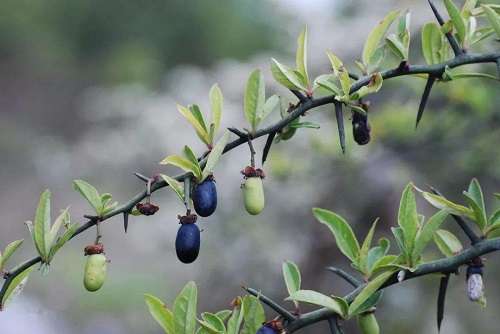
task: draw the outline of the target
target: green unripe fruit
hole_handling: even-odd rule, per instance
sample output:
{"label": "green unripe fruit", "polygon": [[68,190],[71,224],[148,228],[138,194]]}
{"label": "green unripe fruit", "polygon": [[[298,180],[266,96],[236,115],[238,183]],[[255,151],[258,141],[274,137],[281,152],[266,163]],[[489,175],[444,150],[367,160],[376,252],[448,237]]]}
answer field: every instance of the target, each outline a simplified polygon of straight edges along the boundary
{"label": "green unripe fruit", "polygon": [[288,140],[291,138],[292,138],[296,131],[296,128],[286,127],[281,130],[280,137],[281,140]]}
{"label": "green unripe fruit", "polygon": [[380,329],[376,318],[374,313],[372,312],[367,312],[369,313],[364,313],[358,316],[358,324],[362,334],[378,334],[380,333]]}
{"label": "green unripe fruit", "polygon": [[265,201],[262,178],[258,176],[248,177],[245,181],[242,186],[244,201],[245,208],[250,215],[256,215],[260,213],[264,209]]}
{"label": "green unripe fruit", "polygon": [[84,275],[84,285],[87,290],[92,292],[100,289],[104,283],[106,276],[106,270],[107,262],[106,257],[102,254],[93,254],[89,255],[85,266]]}

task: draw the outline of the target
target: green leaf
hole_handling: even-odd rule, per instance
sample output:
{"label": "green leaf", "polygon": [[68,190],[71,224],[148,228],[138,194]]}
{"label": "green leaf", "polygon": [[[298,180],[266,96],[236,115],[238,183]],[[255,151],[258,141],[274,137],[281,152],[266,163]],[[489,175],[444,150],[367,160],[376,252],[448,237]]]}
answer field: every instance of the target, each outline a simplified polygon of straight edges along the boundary
{"label": "green leaf", "polygon": [[36,212],[34,222],[34,239],[36,248],[39,254],[45,262],[47,259],[50,250],[50,246],[47,242],[48,237],[50,230],[51,219],[50,208],[51,199],[51,194],[49,190],[46,190],[41,194],[38,206]]}
{"label": "green leaf", "polygon": [[95,210],[96,214],[100,215],[102,206],[101,198],[96,188],[87,182],[82,180],[73,180],[73,188],[81,194]]}
{"label": "green leaf", "polygon": [[222,137],[216,144],[212,149],[208,156],[207,161],[202,173],[202,176],[199,182],[203,182],[208,176],[212,174],[214,170],[216,165],[219,160],[230,137],[230,133],[226,130]]}
{"label": "green leaf", "polygon": [[205,133],[206,133],[208,129],[205,123],[203,115],[198,105],[194,104],[193,105],[189,105],[188,108],[191,113],[194,117],[198,123],[203,129]]}
{"label": "green leaf", "polygon": [[466,207],[452,202],[441,196],[419,190],[426,201],[436,208],[441,210],[442,209],[446,210],[448,213],[456,215],[463,216],[473,219],[475,218],[472,210]]}
{"label": "green leaf", "polygon": [[199,164],[198,160],[196,156],[192,150],[189,146],[185,145],[184,148],[183,152],[185,157],[189,160],[196,169],[196,173],[193,174],[195,175],[201,175],[202,173],[201,168]]}
{"label": "green leaf", "polygon": [[443,229],[435,231],[434,237],[434,241],[440,250],[446,257],[450,257],[454,256],[462,251],[463,247],[461,243],[455,235],[448,231]]}
{"label": "green leaf", "polygon": [[494,30],[496,34],[498,39],[500,39],[500,15],[495,12],[490,5],[481,5],[481,7],[486,15],[487,18],[491,26]]}
{"label": "green leaf", "polygon": [[255,132],[258,125],[257,118],[257,114],[263,109],[265,102],[265,84],[263,76],[260,70],[256,68],[250,75],[247,81],[244,98],[244,110],[245,116],[252,129],[252,132]]}
{"label": "green leaf", "polygon": [[406,246],[405,243],[403,231],[404,230],[400,227],[391,227],[391,230],[394,236],[399,249],[407,259],[409,256],[408,251]]}
{"label": "green leaf", "polygon": [[330,51],[327,51],[327,55],[330,61],[334,74],[338,79],[340,81],[343,93],[344,96],[348,96],[350,91],[351,84],[348,71],[345,68],[341,60],[334,54]]}
{"label": "green leaf", "polygon": [[244,321],[243,327],[240,334],[255,334],[265,321],[265,314],[264,309],[259,300],[259,299],[253,296],[248,295],[243,297]]}
{"label": "green leaf", "polygon": [[460,11],[457,7],[453,2],[452,0],[444,0],[444,3],[451,20],[454,27],[456,31],[456,34],[460,43],[463,43],[465,39],[466,33],[466,26],[463,18],[461,15]]}
{"label": "green leaf", "polygon": [[394,34],[390,34],[390,35],[386,37],[386,42],[389,47],[394,54],[401,60],[406,60],[407,58],[407,51],[404,44],[403,43],[400,39],[399,37]]}
{"label": "green leaf", "polygon": [[[290,261],[285,261],[282,266],[282,270],[284,279],[289,295],[291,295],[300,289],[301,283],[301,275],[298,266],[294,262]],[[298,307],[298,303],[295,302],[295,306]]]}
{"label": "green leaf", "polygon": [[24,239],[20,239],[12,242],[7,245],[3,252],[4,253],[0,253],[0,271],[4,268],[6,263],[8,260],[13,254],[21,245],[23,243]]}
{"label": "green leaf", "polygon": [[364,86],[363,86],[357,91],[350,95],[350,100],[354,101],[360,99],[369,94],[375,93],[379,91],[382,86],[383,80],[383,78],[381,74],[377,72],[372,75],[370,80],[368,84]]}
{"label": "green leaf", "polygon": [[199,164],[195,164],[190,160],[186,158],[176,155],[172,155],[167,157],[160,162],[160,164],[165,165],[169,165],[169,164],[180,168],[186,172],[191,173],[192,173],[194,177],[198,180],[201,180],[202,176],[203,175],[199,172],[200,168]]}
{"label": "green leaf", "polygon": [[358,314],[360,308],[365,302],[367,300],[375,293],[376,293],[381,286],[397,271],[395,270],[390,270],[383,273],[378,276],[367,284],[363,289],[356,297],[350,305],[349,308],[349,316],[353,316]]}
{"label": "green leaf", "polygon": [[298,72],[300,73],[305,80],[306,86],[309,86],[309,78],[307,68],[307,25],[298,37],[297,41],[296,64]]}
{"label": "green leaf", "polygon": [[422,48],[423,54],[427,64],[431,65],[440,63],[441,60],[440,51],[442,49],[443,41],[443,34],[441,30],[437,24],[433,23],[428,23],[423,26],[422,31]]}
{"label": "green leaf", "polygon": [[294,70],[287,66],[280,63],[273,58],[271,60],[271,71],[274,78],[277,82],[289,89],[296,90],[304,91],[308,90],[304,86],[301,78]]}
{"label": "green leaf", "polygon": [[477,205],[485,214],[486,212],[483,193],[480,185],[477,179],[473,178],[470,183],[467,192],[466,192],[469,196]]}
{"label": "green leaf", "polygon": [[360,250],[359,261],[359,268],[362,273],[366,274],[369,272],[368,265],[368,256],[376,227],[377,226],[378,218],[373,222],[373,223],[370,229],[365,238]]}
{"label": "green leaf", "polygon": [[213,143],[215,135],[220,127],[221,117],[222,117],[223,101],[223,96],[221,91],[218,85],[214,84],[211,88],[209,92],[209,98],[211,106],[211,130],[213,124],[213,129],[212,134],[210,137],[212,143]]}
{"label": "green leaf", "polygon": [[257,110],[256,121],[257,126],[262,121],[269,115],[276,110],[281,108],[281,103],[280,98],[276,95],[272,95],[265,103],[263,107],[258,111]]}
{"label": "green leaf", "polygon": [[210,331],[214,333],[225,333],[226,329],[225,325],[222,319],[221,319],[215,314],[207,312],[205,312],[201,314],[203,321],[205,322],[200,322],[200,324],[204,325],[208,325],[211,330]]}
{"label": "green leaf", "polygon": [[177,104],[177,108],[178,110],[194,128],[198,136],[205,144],[210,145],[210,138],[203,120],[203,116],[201,115],[201,111],[198,115],[199,108],[187,108],[181,105]]}
{"label": "green leaf", "polygon": [[56,219],[49,232],[48,232],[46,240],[48,248],[50,253],[57,237],[58,233],[60,229],[63,225],[68,226],[68,225],[70,221],[69,208],[64,209],[61,213]]}
{"label": "green leaf", "polygon": [[332,74],[326,74],[320,76],[316,78],[314,84],[315,86],[323,88],[337,96],[343,96],[343,92],[342,91],[337,85],[335,81],[336,76]]}
{"label": "green leaf", "polygon": [[222,310],[216,313],[217,318],[218,317],[223,321],[227,320],[227,318],[231,315],[232,311],[230,310]]}
{"label": "green leaf", "polygon": [[345,311],[341,303],[337,300],[325,295],[315,291],[309,290],[299,290],[290,295],[286,300],[290,300],[307,303],[324,307],[334,312],[344,318],[346,316]]}
{"label": "green leaf", "polygon": [[29,275],[34,268],[33,265],[22,272],[18,275],[12,280],[7,288],[3,297],[0,301],[0,311],[2,311],[10,301],[22,291],[27,282]]}
{"label": "green leaf", "polygon": [[488,223],[486,212],[481,208],[478,205],[468,192],[464,192],[464,195],[469,206],[472,209],[474,217],[473,221],[477,224],[481,231],[484,231]]}
{"label": "green leaf", "polygon": [[69,224],[66,230],[63,234],[64,235],[60,236],[52,247],[49,254],[49,261],[52,259],[59,249],[63,247],[66,242],[72,238],[78,227],[78,223],[72,223],[74,224]]}
{"label": "green leaf", "polygon": [[412,254],[413,261],[415,264],[419,256],[420,256],[424,249],[433,238],[434,234],[439,228],[449,214],[445,210],[441,210],[435,214],[428,220],[426,224],[423,225],[418,234],[416,240],[414,248]]}
{"label": "green leaf", "polygon": [[385,255],[374,262],[371,268],[371,270],[370,277],[377,273],[384,271],[385,271],[386,267],[391,265],[395,263],[397,261],[398,257],[397,255]]}
{"label": "green leaf", "polygon": [[160,175],[170,187],[176,194],[183,203],[184,200],[184,188],[182,183],[171,177],[167,175],[161,174]]}
{"label": "green leaf", "polygon": [[244,315],[244,306],[241,297],[237,297],[237,306],[234,308],[230,317],[227,324],[227,334],[238,334],[240,330],[241,325],[243,321]]}
{"label": "green leaf", "polygon": [[292,128],[296,129],[300,128],[319,129],[320,127],[320,125],[316,123],[307,121],[303,122],[294,122],[289,124],[289,127]]}
{"label": "green leaf", "polygon": [[175,334],[194,334],[196,327],[196,320],[197,298],[197,289],[196,285],[193,281],[189,281],[185,286],[176,298],[175,300],[173,309]]}
{"label": "green leaf", "polygon": [[412,184],[408,184],[405,188],[402,195],[398,215],[398,225],[402,228],[404,239],[404,244],[408,254],[411,254],[414,246],[415,240],[419,225],[419,221],[416,206],[416,202],[413,190]]}
{"label": "green leaf", "polygon": [[381,259],[386,255],[390,247],[390,241],[385,238],[381,238],[379,241],[379,245],[369,250],[366,262],[367,272],[368,276],[370,276],[372,271],[375,266],[379,261]]}
{"label": "green leaf", "polygon": [[375,28],[371,31],[365,43],[363,51],[362,59],[365,66],[373,64],[372,57],[373,57],[383,38],[392,23],[398,16],[400,12],[399,10],[395,10],[388,13],[383,20],[379,22]]}
{"label": "green leaf", "polygon": [[349,224],[340,216],[330,211],[318,208],[313,208],[313,214],[319,222],[327,226],[334,235],[337,245],[342,253],[351,260],[352,263],[357,264],[359,260],[360,246]]}
{"label": "green leaf", "polygon": [[174,325],[174,319],[172,311],[168,309],[168,308],[161,300],[154,296],[149,294],[145,294],[145,301],[148,307],[150,313],[157,322],[163,329],[166,334],[175,334]]}

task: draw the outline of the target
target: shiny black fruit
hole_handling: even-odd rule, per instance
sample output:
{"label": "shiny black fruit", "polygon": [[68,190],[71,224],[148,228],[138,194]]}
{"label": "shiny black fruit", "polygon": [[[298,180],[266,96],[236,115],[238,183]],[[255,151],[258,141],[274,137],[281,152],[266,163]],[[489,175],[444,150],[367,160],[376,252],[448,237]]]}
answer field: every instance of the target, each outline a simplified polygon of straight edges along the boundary
{"label": "shiny black fruit", "polygon": [[259,328],[259,330],[255,333],[258,334],[275,334],[279,333],[271,326],[266,324]]}
{"label": "shiny black fruit", "polygon": [[201,183],[196,185],[193,190],[192,197],[193,202],[195,210],[197,214],[203,217],[207,217],[214,213],[216,209],[217,205],[217,192],[215,182],[212,177],[209,177]]}
{"label": "shiny black fruit", "polygon": [[195,223],[187,223],[185,224],[181,224],[177,234],[175,243],[176,251],[178,257],[181,262],[186,263],[191,263],[196,260],[198,256],[200,248],[200,231],[198,227]]}
{"label": "shiny black fruit", "polygon": [[367,115],[357,112],[353,112],[352,120],[353,134],[354,139],[359,145],[363,145],[367,144],[370,140],[370,132],[371,128],[368,119]]}

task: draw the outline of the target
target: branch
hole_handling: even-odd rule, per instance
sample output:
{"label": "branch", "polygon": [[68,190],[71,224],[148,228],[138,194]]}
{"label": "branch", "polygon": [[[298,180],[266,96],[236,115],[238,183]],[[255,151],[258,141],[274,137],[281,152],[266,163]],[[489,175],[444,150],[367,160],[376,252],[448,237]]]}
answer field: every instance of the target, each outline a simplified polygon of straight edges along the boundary
{"label": "branch", "polygon": [[[411,65],[406,69],[396,68],[380,72],[384,80],[392,78],[416,74],[423,74],[434,75],[440,77],[444,71],[446,67],[453,68],[468,64],[491,63],[496,63],[500,56],[500,52],[480,54],[463,54],[441,64],[429,65]],[[274,133],[278,132],[299,117],[304,115],[309,110],[327,104],[334,103],[336,97],[332,95],[314,99],[314,98],[307,99],[299,104],[289,115],[274,124],[259,130],[251,137],[254,139]],[[127,202],[100,218],[100,222],[104,222],[110,218],[126,212],[130,212],[135,205],[140,202],[148,195],[146,189],[133,197]],[[2,300],[8,287],[14,278],[24,270],[37,263],[42,262],[39,256],[27,261],[19,267],[12,271],[0,290],[0,300]],[[371,76],[364,76],[352,84],[350,94],[354,93],[363,87],[369,84],[371,80]],[[227,144],[222,153],[226,153],[239,146],[247,142],[247,135],[244,133],[244,137],[240,137]],[[95,225],[97,221],[91,219],[84,223],[76,230],[71,239],[75,237]],[[151,186],[151,193],[169,185],[163,180],[157,180]],[[178,181],[183,181],[188,174],[186,173],[173,177]],[[204,154],[200,160],[200,166],[206,165],[207,154]],[[237,131],[242,132],[236,129],[230,128]]]}
{"label": "branch", "polygon": [[259,291],[256,290],[252,288],[244,287],[245,286],[241,287],[250,294],[256,297],[279,314],[285,319],[288,321],[293,321],[297,318],[296,317],[284,308],[274,301],[264,295]]}
{"label": "branch", "polygon": [[354,287],[356,288],[362,285],[362,281],[359,280],[350,274],[343,270],[332,266],[325,268],[329,271],[334,273],[345,280],[346,281]]}
{"label": "branch", "polygon": [[331,334],[343,334],[343,332],[338,321],[338,317],[331,317],[327,319],[329,324]]}
{"label": "branch", "polygon": [[[426,275],[437,273],[455,272],[459,267],[468,263],[473,259],[480,256],[500,250],[500,238],[494,238],[496,239],[482,240],[477,243],[456,256],[440,259],[420,265],[414,272],[406,271],[404,281]],[[320,321],[326,320],[331,317],[336,315],[334,312],[326,308],[320,308],[320,309],[303,314],[300,317],[288,324],[287,329],[287,333],[292,333],[304,327]],[[344,297],[348,303],[351,303],[354,299],[364,288],[367,284],[363,284]],[[390,286],[400,283],[397,278],[397,272],[382,285],[381,290]]]}

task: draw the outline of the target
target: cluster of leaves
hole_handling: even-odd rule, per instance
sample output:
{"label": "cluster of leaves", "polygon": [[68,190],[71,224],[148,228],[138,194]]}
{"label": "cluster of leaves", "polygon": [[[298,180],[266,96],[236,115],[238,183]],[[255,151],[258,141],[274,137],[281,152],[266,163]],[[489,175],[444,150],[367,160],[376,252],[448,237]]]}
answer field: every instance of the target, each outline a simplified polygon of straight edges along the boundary
{"label": "cluster of leaves", "polygon": [[149,294],[145,294],[145,301],[152,316],[163,329],[166,334],[182,333],[187,334],[255,334],[265,321],[265,317],[264,310],[258,298],[250,295],[235,298],[231,304],[232,310],[222,310],[214,313],[206,312],[201,313],[200,318],[198,318],[197,311],[197,304],[198,294],[195,282],[188,282],[175,299],[171,309],[158,298]]}

